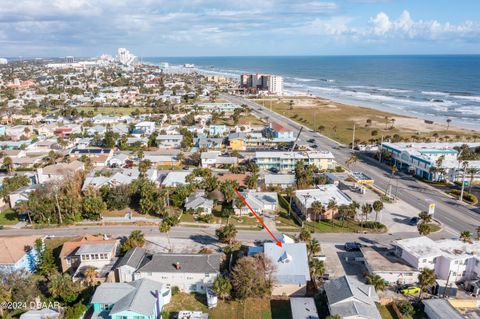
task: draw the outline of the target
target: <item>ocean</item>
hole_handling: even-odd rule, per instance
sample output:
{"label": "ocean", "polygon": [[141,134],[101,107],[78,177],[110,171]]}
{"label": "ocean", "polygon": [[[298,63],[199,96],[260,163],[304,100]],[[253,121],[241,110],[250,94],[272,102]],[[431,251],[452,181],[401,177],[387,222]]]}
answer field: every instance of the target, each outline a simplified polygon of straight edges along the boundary
{"label": "ocean", "polygon": [[224,75],[237,78],[243,73],[270,73],[284,76],[284,90],[289,94],[310,94],[346,103],[378,109],[398,114],[407,115],[443,123],[448,119],[452,119],[452,125],[480,129],[480,55],[436,55],[428,56],[314,56],[256,57],[166,57],[143,58],[143,62],[154,63],[167,62],[172,65],[191,63],[201,72]]}

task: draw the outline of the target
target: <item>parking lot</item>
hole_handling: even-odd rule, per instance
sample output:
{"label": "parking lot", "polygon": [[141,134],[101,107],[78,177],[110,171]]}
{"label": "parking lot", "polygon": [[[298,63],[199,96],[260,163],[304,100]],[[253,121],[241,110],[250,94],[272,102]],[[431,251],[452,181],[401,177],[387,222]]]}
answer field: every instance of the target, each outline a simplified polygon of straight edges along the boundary
{"label": "parking lot", "polygon": [[353,252],[349,252],[345,251],[343,245],[335,244],[322,244],[322,252],[326,257],[325,265],[326,269],[326,273],[330,275],[330,278],[337,278],[346,275],[358,276],[360,280],[364,277],[365,269],[361,261],[356,261],[354,259],[362,256],[359,251]]}

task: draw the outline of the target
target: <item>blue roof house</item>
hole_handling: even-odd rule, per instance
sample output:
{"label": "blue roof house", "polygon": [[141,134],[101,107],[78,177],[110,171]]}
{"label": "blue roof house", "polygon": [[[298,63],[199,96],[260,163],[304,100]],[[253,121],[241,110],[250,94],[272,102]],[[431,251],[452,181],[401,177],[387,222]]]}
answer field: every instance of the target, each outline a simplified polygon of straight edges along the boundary
{"label": "blue roof house", "polygon": [[307,251],[305,243],[284,243],[281,248],[273,242],[264,243],[264,256],[270,259],[276,270],[274,274],[274,286],[272,292],[272,296],[304,296],[306,293],[306,285],[310,278]]}
{"label": "blue roof house", "polygon": [[96,290],[91,301],[91,306],[93,310],[92,318],[113,319],[154,319],[161,318],[161,314],[163,306],[171,301],[171,291],[164,284],[148,279],[144,278],[132,282],[124,283],[102,283]]}

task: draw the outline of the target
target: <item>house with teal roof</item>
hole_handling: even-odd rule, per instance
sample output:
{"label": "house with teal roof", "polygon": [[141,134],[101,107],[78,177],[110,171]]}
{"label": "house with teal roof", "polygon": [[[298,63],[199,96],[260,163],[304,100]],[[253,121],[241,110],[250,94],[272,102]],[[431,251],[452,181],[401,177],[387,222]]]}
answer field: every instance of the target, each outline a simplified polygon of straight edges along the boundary
{"label": "house with teal roof", "polygon": [[96,290],[91,301],[91,306],[93,311],[92,318],[113,319],[159,319],[164,305],[169,303],[171,299],[171,291],[164,284],[148,279],[144,278],[132,282],[124,283],[102,283]]}

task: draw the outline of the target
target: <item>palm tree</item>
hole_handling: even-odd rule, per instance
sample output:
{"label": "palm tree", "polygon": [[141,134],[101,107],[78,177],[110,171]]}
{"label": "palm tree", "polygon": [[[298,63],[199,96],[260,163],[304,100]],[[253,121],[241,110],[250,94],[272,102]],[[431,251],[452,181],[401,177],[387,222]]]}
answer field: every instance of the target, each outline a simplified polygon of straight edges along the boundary
{"label": "palm tree", "polygon": [[468,173],[470,178],[469,179],[469,188],[468,192],[471,193],[471,191],[473,184],[473,182],[475,175],[480,171],[476,168],[474,168],[472,167],[467,169],[467,173]]}
{"label": "palm tree", "polygon": [[372,204],[366,203],[361,207],[362,213],[362,220],[363,218],[362,225],[363,228],[363,222],[366,222],[368,219],[369,214],[371,213],[373,209]]}
{"label": "palm tree", "polygon": [[228,277],[221,275],[219,275],[216,280],[215,280],[213,285],[213,289],[218,296],[223,300],[229,296],[232,289],[232,285]]}
{"label": "palm tree", "polygon": [[219,228],[215,231],[216,235],[221,242],[227,243],[231,245],[235,239],[237,232],[237,231],[236,227],[232,224],[228,224],[224,226]]}
{"label": "palm tree", "polygon": [[476,229],[476,240],[480,240],[480,227],[479,225]]}
{"label": "palm tree", "polygon": [[299,239],[304,242],[309,242],[311,239],[311,234],[308,230],[304,229],[302,229],[299,235]]}
{"label": "palm tree", "polygon": [[375,222],[379,221],[378,220],[378,213],[382,211],[384,207],[384,205],[382,201],[378,200],[376,201],[374,201],[372,207],[373,205],[373,209],[375,212]]}
{"label": "palm tree", "polygon": [[346,160],[345,164],[349,170],[351,166],[355,164],[358,160],[358,159],[357,155],[353,154]]}
{"label": "palm tree", "polygon": [[92,266],[88,266],[83,272],[84,280],[88,287],[89,286],[93,286],[97,280],[98,274],[97,270],[96,268]]}
{"label": "palm tree", "polygon": [[424,290],[434,285],[436,281],[436,278],[434,270],[427,268],[423,268],[421,272],[418,276],[418,280],[420,287],[419,298],[421,298],[421,295]]}
{"label": "palm tree", "polygon": [[450,123],[453,121],[450,119],[446,119],[447,127],[447,132],[449,129]]}
{"label": "palm tree", "polygon": [[460,239],[464,242],[471,242],[471,239],[472,235],[470,231],[464,231],[460,233]]}
{"label": "palm tree", "polygon": [[293,187],[289,186],[286,189],[286,193],[289,198],[289,216],[291,216],[291,212],[292,200],[294,195],[294,191]]}
{"label": "palm tree", "polygon": [[425,236],[429,235],[431,232],[431,226],[429,224],[423,223],[421,223],[417,225],[417,228],[420,235]]}
{"label": "palm tree", "polygon": [[318,221],[318,216],[323,214],[324,210],[323,205],[320,201],[314,201],[311,205],[311,210],[314,216],[314,221]]}
{"label": "palm tree", "polygon": [[337,210],[338,212],[338,206],[335,200],[335,199],[332,198],[328,203],[327,205],[327,209],[331,212],[331,219],[333,225],[334,219],[334,215]]}
{"label": "palm tree", "polygon": [[11,157],[7,156],[3,158],[3,165],[7,171],[8,174],[11,174],[13,171],[13,161]]}
{"label": "palm tree", "polygon": [[320,252],[321,251],[321,247],[319,242],[315,239],[313,239],[308,242],[307,245],[307,249],[309,258],[310,257],[314,256]]}
{"label": "palm tree", "polygon": [[385,288],[385,280],[380,276],[371,274],[366,277],[366,283],[370,285],[373,285],[376,291],[383,291]]}
{"label": "palm tree", "polygon": [[310,269],[311,279],[315,287],[317,287],[318,280],[319,282],[325,273],[325,267],[324,262],[314,258],[310,260],[309,265]]}
{"label": "palm tree", "polygon": [[419,218],[421,219],[422,223],[426,223],[427,224],[431,222],[432,220],[432,215],[425,211],[423,211],[419,213]]}

